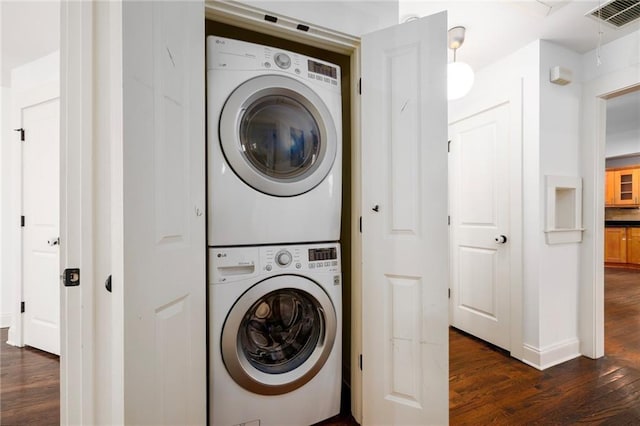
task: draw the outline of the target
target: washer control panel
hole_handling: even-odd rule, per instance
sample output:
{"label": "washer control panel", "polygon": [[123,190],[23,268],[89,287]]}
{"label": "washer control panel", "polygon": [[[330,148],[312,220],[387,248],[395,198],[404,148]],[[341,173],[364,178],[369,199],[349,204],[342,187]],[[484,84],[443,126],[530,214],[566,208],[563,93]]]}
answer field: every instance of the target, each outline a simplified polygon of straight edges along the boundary
{"label": "washer control panel", "polygon": [[340,254],[340,243],[325,243],[323,244],[267,246],[216,248],[209,249],[209,271],[211,283],[223,283],[239,281],[254,277],[275,275],[284,273],[295,274],[302,274],[306,272],[326,272],[341,273]]}
{"label": "washer control panel", "polygon": [[317,244],[305,246],[287,246],[261,247],[261,269],[266,272],[277,271],[311,271],[315,270],[336,272],[340,272],[340,264],[339,243],[329,243],[327,244]]}
{"label": "washer control panel", "polygon": [[271,70],[294,75],[309,82],[319,84],[332,90],[340,91],[341,70],[339,66],[322,60],[313,58],[300,54],[276,48],[221,37],[209,36],[207,40],[207,69],[224,69],[233,71],[250,70]]}

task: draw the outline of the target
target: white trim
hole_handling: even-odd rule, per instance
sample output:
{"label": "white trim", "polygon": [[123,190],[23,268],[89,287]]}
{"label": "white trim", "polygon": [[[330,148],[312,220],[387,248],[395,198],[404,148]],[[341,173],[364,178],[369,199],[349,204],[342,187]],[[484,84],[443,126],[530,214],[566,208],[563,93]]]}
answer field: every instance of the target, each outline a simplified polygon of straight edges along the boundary
{"label": "white trim", "polygon": [[92,177],[93,163],[92,152],[93,130],[93,78],[94,6],[92,2],[61,2],[61,65],[60,80],[61,106],[60,111],[61,129],[61,153],[60,232],[61,248],[60,255],[61,269],[72,267],[81,268],[81,284],[77,287],[61,288],[61,341],[60,384],[61,388],[60,425],[94,424],[94,409],[93,330],[94,322],[93,263]]}
{"label": "white trim", "polygon": [[265,14],[276,15],[270,12],[234,1],[222,0],[205,0],[205,18],[218,21],[241,28],[259,32],[310,45],[319,48],[347,55],[352,55],[355,48],[359,46],[360,42],[359,38],[339,32],[309,24],[309,32],[304,32],[297,29],[298,24],[307,24],[299,20],[278,14],[276,23],[264,21]]}
{"label": "white trim", "polygon": [[577,339],[573,338],[539,349],[527,344],[523,344],[523,351],[524,357],[521,361],[539,370],[543,370],[581,356],[580,351],[580,343]]}
{"label": "white trim", "polygon": [[583,172],[583,223],[585,230],[580,250],[580,274],[581,288],[579,294],[579,313],[578,330],[581,354],[593,358],[604,357],[604,229],[605,147],[606,99],[628,92],[635,87],[640,87],[640,64],[635,64],[620,70],[606,74],[583,84],[581,137],[582,143],[580,153],[581,168]]}

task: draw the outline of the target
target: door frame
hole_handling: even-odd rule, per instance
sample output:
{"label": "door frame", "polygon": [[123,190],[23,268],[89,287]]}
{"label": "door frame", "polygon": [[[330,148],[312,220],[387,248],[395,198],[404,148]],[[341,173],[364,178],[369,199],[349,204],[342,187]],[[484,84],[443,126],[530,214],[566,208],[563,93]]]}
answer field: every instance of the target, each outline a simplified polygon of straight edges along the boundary
{"label": "door frame", "polygon": [[60,208],[60,269],[70,268],[80,268],[81,285],[74,287],[61,287],[60,298],[61,332],[60,353],[60,425],[85,424],[94,424],[94,325],[93,258],[94,254],[93,173],[93,138],[94,134],[93,115],[96,109],[93,96],[95,73],[93,61],[95,38],[94,31],[95,21],[93,2],[63,2],[61,3],[60,24]]}
{"label": "door frame", "polygon": [[[27,107],[60,98],[60,86],[59,81],[53,81],[35,87],[22,90],[13,90],[11,96],[12,128],[17,129],[23,127],[22,118],[22,110]],[[10,264],[15,268],[16,290],[14,294],[14,306],[19,306],[24,301],[25,287],[23,276],[23,255],[24,245],[22,227],[17,234],[16,246],[18,250],[13,255],[15,261]],[[18,217],[23,213],[24,193],[23,189],[24,147],[16,135],[16,139],[19,148],[13,150],[15,161],[15,179],[13,185],[17,195],[17,202],[15,206],[18,211],[11,215]],[[9,340],[11,344],[20,347],[25,346],[25,316],[19,310],[13,313],[13,319],[9,334]]]}
{"label": "door frame", "polygon": [[581,354],[594,359],[604,356],[604,229],[605,179],[606,100],[640,89],[640,63],[623,69],[605,74],[583,84],[581,107],[582,111],[580,165],[583,171],[583,223],[586,230],[583,235],[583,241],[580,247],[580,278],[578,332]]}

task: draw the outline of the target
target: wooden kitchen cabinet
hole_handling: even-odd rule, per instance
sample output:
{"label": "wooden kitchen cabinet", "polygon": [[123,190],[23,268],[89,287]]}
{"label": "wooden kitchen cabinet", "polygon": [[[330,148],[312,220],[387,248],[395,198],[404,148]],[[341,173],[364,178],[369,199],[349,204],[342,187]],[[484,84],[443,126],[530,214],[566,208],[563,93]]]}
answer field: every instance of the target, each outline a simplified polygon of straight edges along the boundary
{"label": "wooden kitchen cabinet", "polygon": [[636,264],[640,264],[640,227],[628,227],[627,230],[627,263]]}
{"label": "wooden kitchen cabinet", "polygon": [[620,263],[627,263],[627,228],[621,227],[605,227],[605,247],[604,254],[605,262]]}
{"label": "wooden kitchen cabinet", "polygon": [[640,168],[632,168],[634,169],[616,170],[614,176],[614,205],[620,206],[637,205],[640,203]]}
{"label": "wooden kitchen cabinet", "polygon": [[613,206],[615,203],[616,196],[615,198],[616,178],[616,171],[610,170],[606,171],[605,184],[605,206]]}

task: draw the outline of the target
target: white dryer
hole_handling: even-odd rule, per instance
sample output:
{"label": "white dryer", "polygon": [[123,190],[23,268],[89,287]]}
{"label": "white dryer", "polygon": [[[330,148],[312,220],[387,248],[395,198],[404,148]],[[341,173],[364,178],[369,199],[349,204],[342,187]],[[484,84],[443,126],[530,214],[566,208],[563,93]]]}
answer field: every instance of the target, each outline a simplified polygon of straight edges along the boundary
{"label": "white dryer", "polygon": [[209,249],[209,296],[210,324],[209,361],[210,422],[214,425],[227,426],[240,424],[262,426],[310,425],[338,414],[340,409],[341,373],[341,289],[340,246],[336,243],[323,244],[221,248]]}
{"label": "white dryer", "polygon": [[341,97],[340,68],[327,62],[279,49],[218,37],[209,36],[207,40],[208,192],[208,246],[225,246],[337,241],[340,235],[342,167]]}

